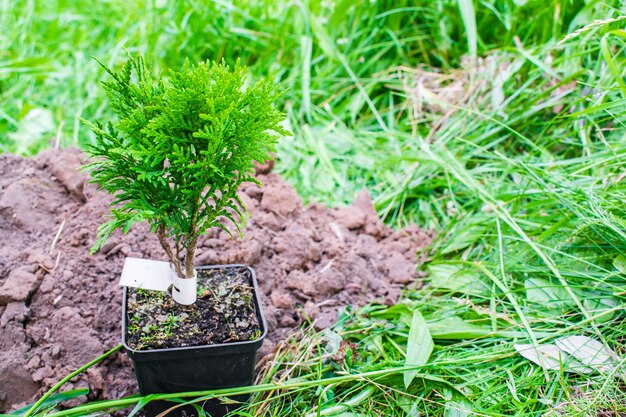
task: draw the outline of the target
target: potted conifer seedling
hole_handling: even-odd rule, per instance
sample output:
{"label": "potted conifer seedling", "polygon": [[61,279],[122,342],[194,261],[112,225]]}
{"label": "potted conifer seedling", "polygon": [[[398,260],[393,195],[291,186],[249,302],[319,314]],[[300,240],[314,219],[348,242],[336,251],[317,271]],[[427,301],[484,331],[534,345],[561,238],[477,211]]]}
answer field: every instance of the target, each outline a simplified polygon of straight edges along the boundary
{"label": "potted conifer seedling", "polygon": [[[147,221],[170,262],[145,261],[127,258],[123,274],[127,271],[141,282],[136,288],[125,287],[122,326],[124,344],[133,360],[141,394],[194,391],[252,384],[256,352],[263,340],[266,330],[257,292],[254,270],[242,265],[195,267],[194,260],[200,236],[211,228],[220,228],[232,235],[233,228],[241,235],[247,212],[236,191],[243,182],[259,183],[254,177],[254,163],[269,160],[279,137],[288,133],[279,125],[285,116],[274,107],[280,91],[268,79],[247,86],[244,68],[238,64],[232,69],[223,63],[185,64],[181,71],[169,71],[164,79],[154,76],[142,59],[130,57],[119,74],[105,68],[113,80],[103,84],[117,119],[106,124],[87,122],[95,133],[96,142],[86,150],[93,160],[85,168],[97,185],[114,196],[110,220],[98,228],[98,239],[91,251],[96,252],[116,229],[126,232],[136,223]],[[166,291],[150,291],[151,285],[163,281],[162,264],[166,264],[170,276]]]}

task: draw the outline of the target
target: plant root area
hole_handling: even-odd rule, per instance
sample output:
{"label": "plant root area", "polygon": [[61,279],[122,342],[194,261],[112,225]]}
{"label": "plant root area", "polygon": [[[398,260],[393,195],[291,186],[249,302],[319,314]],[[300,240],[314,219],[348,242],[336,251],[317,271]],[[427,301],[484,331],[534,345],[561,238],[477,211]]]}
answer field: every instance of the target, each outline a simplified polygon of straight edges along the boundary
{"label": "plant root area", "polygon": [[[77,149],[48,149],[32,159],[0,154],[0,349],[0,411],[8,411],[33,401],[63,377],[121,342],[122,290],[118,283],[125,257],[167,260],[156,237],[149,233],[147,225],[138,225],[126,235],[115,234],[99,252],[90,256],[89,251],[95,240],[98,225],[104,222],[112,197],[95,189],[78,169],[84,162],[84,155]],[[196,265],[244,263],[255,268],[269,333],[256,359],[271,355],[277,343],[302,324],[310,322],[318,330],[333,324],[339,310],[349,305],[361,305],[369,302],[394,303],[405,287],[420,285],[416,270],[416,253],[430,242],[432,235],[414,225],[395,231],[382,225],[365,190],[347,207],[331,209],[316,203],[304,207],[294,189],[265,165],[258,168],[258,179],[265,185],[262,189],[252,184],[243,185],[240,194],[250,213],[243,239],[232,239],[222,230],[212,230],[200,239]],[[118,352],[70,381],[62,390],[89,387],[89,400],[120,398],[137,392],[132,363],[124,352]],[[73,399],[69,407],[87,400]]]}

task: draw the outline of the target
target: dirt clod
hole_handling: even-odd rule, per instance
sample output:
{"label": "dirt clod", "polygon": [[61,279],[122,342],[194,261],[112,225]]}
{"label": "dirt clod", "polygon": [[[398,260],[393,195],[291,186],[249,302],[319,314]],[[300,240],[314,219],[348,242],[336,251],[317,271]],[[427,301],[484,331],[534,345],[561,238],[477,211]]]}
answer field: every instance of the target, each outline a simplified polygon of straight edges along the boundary
{"label": "dirt clod", "polygon": [[[111,197],[104,193],[96,193],[78,169],[84,158],[79,150],[49,150],[35,159],[26,159],[4,154],[0,155],[0,330],[0,411],[8,411],[40,395],[61,378],[119,343],[122,293],[117,284],[125,256],[140,256],[147,259],[166,260],[157,240],[144,225],[139,225],[127,235],[114,234],[100,252],[89,256],[89,248],[95,241],[97,228],[107,213]],[[294,189],[265,167],[257,178],[266,186],[261,189],[249,183],[242,188],[241,197],[247,204],[251,216],[244,231],[244,240],[231,240],[223,230],[212,230],[200,239],[197,256],[198,264],[248,263],[255,269],[269,332],[259,356],[270,353],[274,344],[305,320],[311,320],[319,330],[332,324],[340,309],[350,304],[362,304],[372,301],[393,303],[407,284],[417,279],[415,272],[416,252],[430,241],[430,234],[416,227],[393,232],[378,218],[367,191],[362,192],[349,207],[331,210],[317,203],[304,207]],[[132,366],[127,356],[121,351],[70,382],[75,387],[90,386],[90,399],[117,398],[137,392]]]}
{"label": "dirt clod", "polygon": [[29,314],[29,310],[24,303],[20,302],[9,302],[6,307],[0,318],[0,327],[4,327],[11,321],[21,324],[23,324]]}
{"label": "dirt clod", "polygon": [[338,223],[348,229],[352,230],[360,228],[364,226],[367,220],[367,216],[365,212],[358,207],[354,206],[350,206],[346,207],[340,208],[334,211],[334,215]]}
{"label": "dirt clod", "polygon": [[394,252],[384,261],[384,269],[387,273],[390,280],[395,283],[407,284],[414,279],[415,267],[415,263],[408,260],[398,252]]}
{"label": "dirt clod", "polygon": [[25,301],[31,293],[35,291],[38,281],[37,276],[31,272],[28,267],[21,267],[11,271],[0,287],[0,305],[4,305],[12,301]]}
{"label": "dirt clod", "polygon": [[80,172],[78,168],[84,163],[85,157],[78,149],[70,148],[63,152],[59,152],[53,149],[48,149],[43,151],[37,156],[36,160],[40,166],[49,170],[59,181],[72,196],[82,201],[86,200],[83,190],[86,178]]}

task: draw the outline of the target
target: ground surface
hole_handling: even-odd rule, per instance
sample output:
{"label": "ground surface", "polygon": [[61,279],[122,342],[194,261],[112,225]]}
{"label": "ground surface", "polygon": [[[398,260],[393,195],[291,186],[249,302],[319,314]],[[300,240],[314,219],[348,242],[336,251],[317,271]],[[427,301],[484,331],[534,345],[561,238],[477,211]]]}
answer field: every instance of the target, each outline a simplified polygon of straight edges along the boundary
{"label": "ground surface", "polygon": [[[117,284],[125,256],[166,260],[156,238],[142,225],[125,236],[115,234],[99,253],[88,255],[95,238],[97,226],[102,223],[110,197],[93,189],[76,169],[84,160],[79,150],[47,150],[34,159],[25,159],[6,154],[0,155],[0,348],[0,410],[8,410],[39,395],[62,377],[119,343],[122,290]],[[317,328],[324,328],[334,320],[339,309],[349,304],[361,304],[374,300],[390,303],[395,301],[404,287],[415,282],[415,251],[430,241],[429,234],[414,226],[396,232],[384,226],[375,213],[368,195],[364,192],[348,207],[333,210],[314,203],[304,208],[294,189],[274,174],[260,170],[258,178],[266,185],[262,190],[250,184],[242,189],[242,197],[248,206],[250,217],[243,240],[232,240],[222,231],[212,231],[200,241],[197,264],[247,263],[255,268],[260,286],[269,333],[260,355],[270,354],[276,342],[305,320],[313,320]],[[124,353],[119,353],[70,383],[66,388],[87,386],[91,389],[90,398],[116,398],[137,392],[131,362]]]}

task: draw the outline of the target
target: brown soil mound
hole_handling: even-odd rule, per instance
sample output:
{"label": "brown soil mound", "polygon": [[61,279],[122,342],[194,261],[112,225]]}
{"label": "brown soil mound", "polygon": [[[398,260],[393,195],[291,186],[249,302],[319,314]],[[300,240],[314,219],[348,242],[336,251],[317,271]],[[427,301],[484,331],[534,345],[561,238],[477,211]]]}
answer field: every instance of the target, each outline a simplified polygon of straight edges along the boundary
{"label": "brown soil mound", "polygon": [[[94,193],[93,187],[85,185],[86,178],[75,169],[82,164],[84,156],[76,149],[61,151],[47,150],[34,159],[25,159],[6,154],[0,155],[0,343],[0,410],[8,410],[33,399],[63,377],[120,342],[121,289],[117,284],[125,256],[166,260],[157,240],[142,224],[126,235],[115,234],[98,254],[88,255],[111,198],[103,193]],[[197,264],[245,263],[254,267],[261,287],[269,334],[260,354],[270,354],[275,343],[305,320],[312,320],[317,328],[324,328],[334,320],[339,309],[350,304],[362,304],[375,300],[392,304],[407,284],[415,281],[415,252],[430,241],[429,234],[413,226],[401,231],[393,231],[383,225],[375,213],[368,195],[364,191],[349,207],[330,209],[314,203],[304,208],[294,189],[278,176],[260,169],[259,177],[265,188],[248,185],[240,192],[251,214],[243,240],[232,240],[222,230],[215,230],[203,237],[198,250]],[[65,388],[89,386],[89,398],[117,398],[137,392],[131,363],[125,353],[118,353],[74,380]]]}

